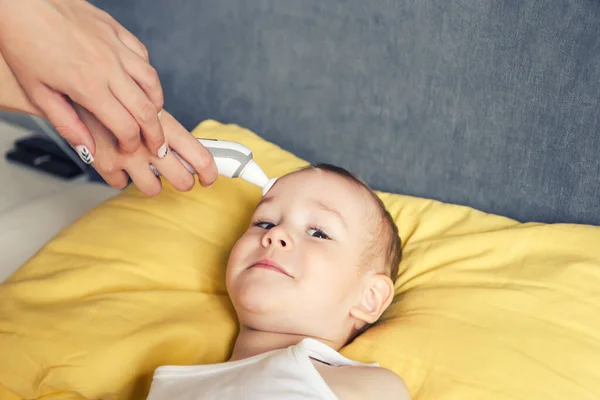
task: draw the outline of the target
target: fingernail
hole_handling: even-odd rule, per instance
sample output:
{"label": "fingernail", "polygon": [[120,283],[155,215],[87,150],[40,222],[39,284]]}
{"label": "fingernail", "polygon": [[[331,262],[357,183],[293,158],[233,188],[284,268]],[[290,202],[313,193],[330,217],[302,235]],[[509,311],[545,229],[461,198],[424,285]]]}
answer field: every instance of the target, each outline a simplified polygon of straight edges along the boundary
{"label": "fingernail", "polygon": [[164,144],[159,148],[158,152],[158,156],[161,160],[163,158],[167,155],[168,151],[168,147],[166,143],[162,143]]}
{"label": "fingernail", "polygon": [[160,110],[158,113],[158,119],[160,122],[162,118],[162,114],[163,110]]}
{"label": "fingernail", "polygon": [[93,157],[85,145],[78,145],[74,147],[79,156],[82,160],[84,162],[89,165],[90,164],[94,162],[94,158]]}

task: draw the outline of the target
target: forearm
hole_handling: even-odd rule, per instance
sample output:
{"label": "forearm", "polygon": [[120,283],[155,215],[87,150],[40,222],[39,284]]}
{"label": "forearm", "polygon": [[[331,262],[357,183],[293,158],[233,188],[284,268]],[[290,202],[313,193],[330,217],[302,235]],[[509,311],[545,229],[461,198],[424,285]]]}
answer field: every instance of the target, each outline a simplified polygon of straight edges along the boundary
{"label": "forearm", "polygon": [[9,111],[18,112],[42,116],[42,114],[30,101],[18,82],[16,78],[0,53],[0,109]]}

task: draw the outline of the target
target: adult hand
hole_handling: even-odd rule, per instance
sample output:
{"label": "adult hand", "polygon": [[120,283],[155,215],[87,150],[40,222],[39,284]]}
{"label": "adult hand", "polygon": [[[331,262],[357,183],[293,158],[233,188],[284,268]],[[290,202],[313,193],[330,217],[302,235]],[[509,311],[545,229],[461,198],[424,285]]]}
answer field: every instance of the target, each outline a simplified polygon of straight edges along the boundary
{"label": "adult hand", "polygon": [[[146,146],[142,146],[132,153],[125,153],[121,151],[113,135],[104,125],[89,112],[79,105],[75,105],[76,112],[89,129],[96,144],[97,152],[92,165],[105,180],[114,188],[122,189],[127,185],[129,176],[140,191],[146,195],[153,196],[159,194],[162,187],[160,179],[151,171],[150,164],[179,191],[188,191],[194,186],[195,182],[194,176],[189,172],[171,151],[162,159],[158,158],[156,154],[151,153]],[[161,121],[165,135],[172,149],[176,151],[197,172],[200,183],[204,186],[211,186],[217,178],[217,168],[211,153],[203,146],[182,126],[167,111],[163,111]]]}
{"label": "adult hand", "polygon": [[71,103],[80,104],[95,115],[117,138],[121,149],[127,152],[134,152],[140,147],[142,134],[151,153],[160,157],[166,154],[167,146],[162,128],[157,116],[163,105],[163,95],[157,74],[148,61],[148,52],[142,43],[109,15],[83,0],[0,0],[0,52],[29,98],[64,138],[81,152],[83,145],[94,156],[97,149],[91,134],[79,117]]}

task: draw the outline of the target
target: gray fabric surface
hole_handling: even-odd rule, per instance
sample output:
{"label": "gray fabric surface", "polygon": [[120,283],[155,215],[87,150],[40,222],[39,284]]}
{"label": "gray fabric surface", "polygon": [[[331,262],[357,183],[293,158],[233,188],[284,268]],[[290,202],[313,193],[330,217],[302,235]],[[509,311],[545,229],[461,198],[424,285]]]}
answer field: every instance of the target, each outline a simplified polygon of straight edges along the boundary
{"label": "gray fabric surface", "polygon": [[565,222],[600,224],[600,2],[588,0],[553,0],[520,2],[507,0],[409,1],[221,0],[217,1],[197,0],[98,0],[94,3],[109,12],[147,44],[165,91],[166,107],[189,129],[205,118],[238,123],[308,160],[335,163],[353,170],[377,189],[438,199],[526,221]]}

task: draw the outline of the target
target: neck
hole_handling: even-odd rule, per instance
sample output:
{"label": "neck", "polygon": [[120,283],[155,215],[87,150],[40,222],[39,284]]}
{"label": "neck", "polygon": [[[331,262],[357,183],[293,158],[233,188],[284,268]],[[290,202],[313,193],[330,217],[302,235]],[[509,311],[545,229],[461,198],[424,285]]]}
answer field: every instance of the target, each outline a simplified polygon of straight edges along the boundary
{"label": "neck", "polygon": [[236,361],[270,351],[284,348],[295,345],[306,338],[311,338],[319,341],[331,347],[337,351],[341,348],[341,345],[332,340],[304,335],[273,332],[255,330],[246,326],[241,326],[240,331],[237,337],[233,351],[229,361]]}

